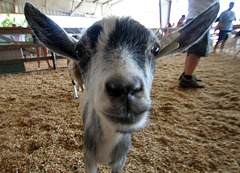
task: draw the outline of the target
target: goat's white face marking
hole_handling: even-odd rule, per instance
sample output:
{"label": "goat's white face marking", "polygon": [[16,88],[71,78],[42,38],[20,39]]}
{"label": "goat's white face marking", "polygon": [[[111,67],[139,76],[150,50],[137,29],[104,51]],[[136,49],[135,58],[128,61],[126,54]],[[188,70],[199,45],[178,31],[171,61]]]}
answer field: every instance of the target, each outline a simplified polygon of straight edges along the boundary
{"label": "goat's white face marking", "polygon": [[[123,18],[119,19],[115,18],[109,18],[101,21],[97,23],[85,33],[80,42],[75,47],[83,46],[89,54],[89,57],[84,57],[79,63],[85,77],[86,91],[88,92],[89,102],[93,103],[96,113],[106,121],[111,121],[111,123],[117,131],[124,132],[134,131],[140,128],[146,121],[151,104],[150,93],[155,66],[155,59],[151,52],[151,48],[156,42],[156,38],[154,34],[138,23],[128,18]],[[82,62],[85,66],[87,64],[88,68],[84,69]]]}

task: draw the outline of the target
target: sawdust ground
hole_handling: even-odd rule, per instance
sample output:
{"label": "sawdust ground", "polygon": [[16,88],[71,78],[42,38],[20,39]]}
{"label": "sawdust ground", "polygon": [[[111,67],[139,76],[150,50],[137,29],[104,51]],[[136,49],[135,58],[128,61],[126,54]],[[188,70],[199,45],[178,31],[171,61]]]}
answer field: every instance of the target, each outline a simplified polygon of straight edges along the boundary
{"label": "sawdust ground", "polygon": [[[182,71],[185,58],[185,54],[158,61],[152,91],[152,106],[150,119],[146,127],[133,134],[131,150],[128,154],[128,159],[123,172],[177,172],[240,172],[240,59],[232,60],[231,56],[224,54],[212,54],[207,58],[202,58],[195,74],[203,79],[206,85],[206,89],[183,89],[178,86],[178,78]],[[83,157],[83,127],[78,109],[79,101],[73,99],[72,85],[66,68],[61,68],[56,71],[52,70],[15,74],[0,75],[0,172],[84,172]],[[110,172],[108,168],[100,165],[99,172]],[[36,62],[32,62],[32,69],[35,69]],[[27,68],[31,70],[29,63]]]}

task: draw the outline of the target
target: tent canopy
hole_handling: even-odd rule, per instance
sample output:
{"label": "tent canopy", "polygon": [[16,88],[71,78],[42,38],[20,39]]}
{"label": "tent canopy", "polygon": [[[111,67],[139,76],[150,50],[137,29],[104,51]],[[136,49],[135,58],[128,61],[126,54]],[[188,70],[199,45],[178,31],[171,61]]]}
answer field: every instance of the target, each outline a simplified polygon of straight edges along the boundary
{"label": "tent canopy", "polygon": [[[36,6],[44,13],[47,15],[60,16],[66,16],[89,17],[100,18],[109,15],[130,16],[139,21],[143,24],[148,27],[154,28],[159,27],[165,27],[168,23],[170,19],[171,6],[172,2],[181,3],[188,0],[185,0],[133,0],[0,0],[0,14],[2,13],[23,14],[24,5],[26,1],[33,3]],[[177,10],[181,11],[182,7]]]}
{"label": "tent canopy", "polygon": [[[98,16],[103,14],[107,9],[120,2],[124,0],[28,0],[27,1],[32,3],[35,5],[43,12],[48,15],[69,16],[79,16],[92,15]],[[23,14],[24,5],[26,1],[26,0],[1,0],[0,3],[0,12],[3,13],[14,13]]]}

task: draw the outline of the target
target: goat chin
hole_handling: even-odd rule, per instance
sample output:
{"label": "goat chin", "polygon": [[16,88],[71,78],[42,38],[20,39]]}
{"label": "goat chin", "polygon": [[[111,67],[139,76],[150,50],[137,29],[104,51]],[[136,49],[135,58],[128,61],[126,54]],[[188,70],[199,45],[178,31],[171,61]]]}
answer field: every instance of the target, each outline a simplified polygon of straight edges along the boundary
{"label": "goat chin", "polygon": [[148,119],[148,115],[149,113],[147,112],[143,114],[141,120],[134,124],[128,125],[118,125],[117,123],[116,132],[123,133],[132,133],[139,130],[139,129],[143,128],[146,123]]}
{"label": "goat chin", "polygon": [[99,113],[99,116],[102,118],[103,122],[103,123],[107,123],[111,128],[114,131],[120,133],[124,133],[124,134],[128,133],[132,133],[139,130],[140,129],[145,125],[148,119],[148,115],[149,115],[148,111],[147,111],[143,113],[139,115],[138,114],[139,118],[138,121],[128,124],[130,123],[118,123],[117,121],[113,121],[106,116],[106,113]]}

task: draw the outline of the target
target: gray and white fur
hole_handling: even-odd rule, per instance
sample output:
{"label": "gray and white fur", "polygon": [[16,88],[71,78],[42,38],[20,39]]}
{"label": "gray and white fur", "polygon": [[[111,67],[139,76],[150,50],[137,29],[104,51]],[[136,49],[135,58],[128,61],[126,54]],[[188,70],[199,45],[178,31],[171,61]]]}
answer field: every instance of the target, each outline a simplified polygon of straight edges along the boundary
{"label": "gray and white fur", "polygon": [[69,74],[70,77],[72,81],[73,86],[74,94],[75,99],[78,99],[78,90],[83,92],[84,91],[84,87],[83,83],[82,78],[79,67],[74,61],[67,59],[67,67]]}
{"label": "gray and white fur", "polygon": [[[62,29],[30,3],[26,3],[25,8],[25,15],[28,22],[34,32],[44,45],[55,52],[65,56],[77,63],[81,73],[85,89],[81,98],[81,111],[84,127],[84,145],[85,167],[87,173],[96,173],[98,163],[110,166],[113,173],[120,173],[122,170],[126,161],[126,157],[131,145],[131,133],[136,131],[144,126],[147,121],[151,103],[150,92],[154,75],[156,59],[158,59],[158,54],[163,44],[155,35],[153,32],[147,29],[143,25],[128,17],[109,17],[95,23],[88,29],[78,42],[74,39],[68,36],[64,30]],[[205,32],[216,18],[219,7],[215,5],[214,9],[209,10],[211,15],[205,13],[184,28],[180,30],[180,36],[177,40],[179,47],[174,53],[182,51],[198,40]],[[202,20],[198,19],[205,17],[206,23],[203,27]],[[191,30],[191,27],[197,28],[201,26],[200,30]],[[167,50],[170,50],[171,46],[177,44],[170,44]]]}
{"label": "gray and white fur", "polygon": [[97,172],[97,163],[111,166],[113,172],[121,172],[126,160],[126,156],[131,144],[131,133],[137,130],[143,126],[147,120],[148,114],[151,104],[150,94],[156,59],[150,50],[154,45],[159,43],[155,35],[137,22],[129,18],[118,18],[112,17],[96,23],[91,27],[87,31],[80,41],[76,45],[76,47],[84,48],[86,52],[85,57],[79,60],[79,64],[83,77],[84,82],[86,89],[82,97],[82,106],[81,110],[83,118],[84,128],[84,141],[85,165],[87,172]]}

